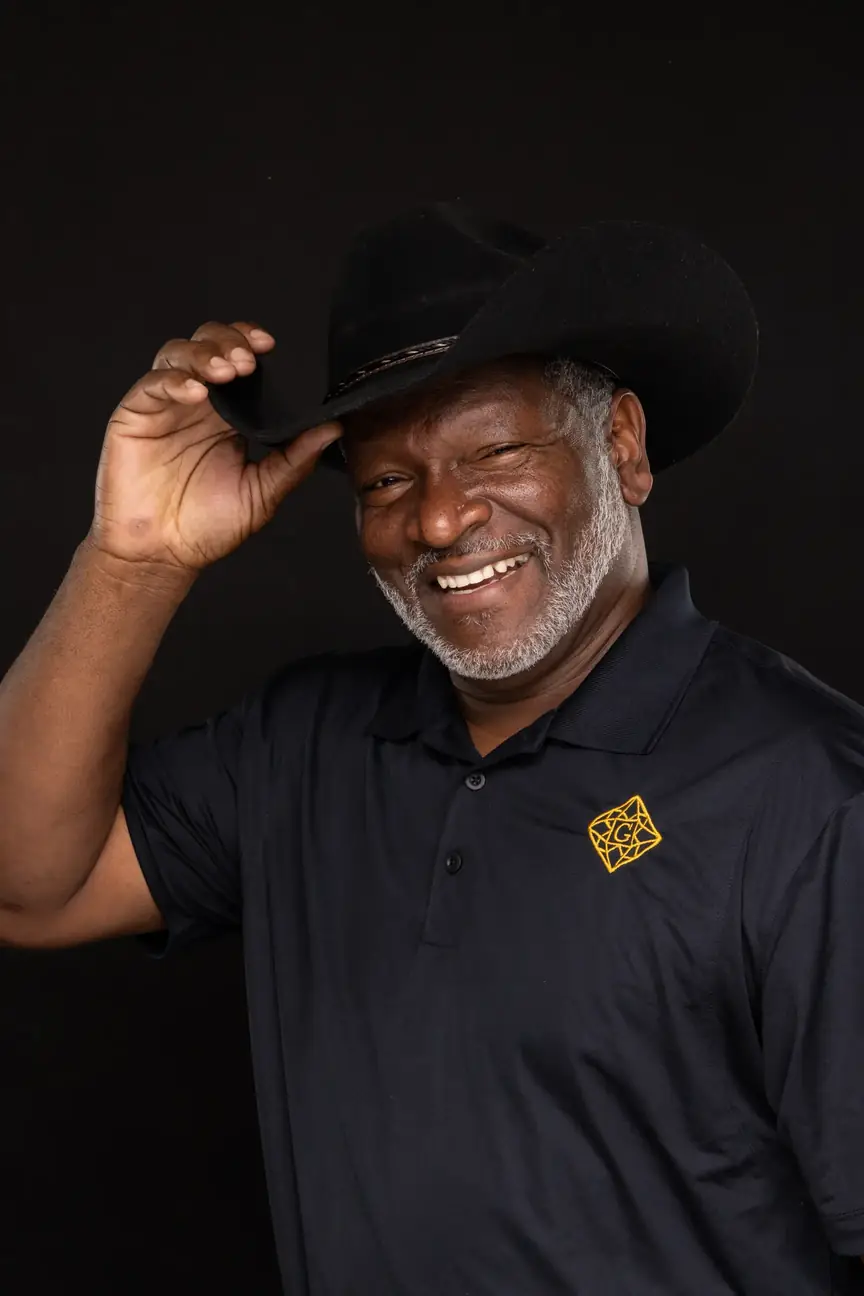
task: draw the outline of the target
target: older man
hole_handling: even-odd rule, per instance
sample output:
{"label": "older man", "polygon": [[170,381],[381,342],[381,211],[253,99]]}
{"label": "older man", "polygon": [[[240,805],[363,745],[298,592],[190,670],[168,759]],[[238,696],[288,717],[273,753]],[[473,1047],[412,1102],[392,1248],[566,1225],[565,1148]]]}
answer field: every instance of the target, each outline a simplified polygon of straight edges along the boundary
{"label": "older man", "polygon": [[[105,436],[93,523],[45,619],[0,688],[0,931],[7,942],[42,949],[135,932],[156,958],[231,927],[242,929],[263,1150],[281,1270],[291,1296],[811,1296],[864,1291],[864,944],[864,715],[788,658],[704,618],[691,603],[686,568],[648,563],[638,515],[656,472],[719,433],[745,397],[755,362],[755,324],[743,289],[724,262],[683,235],[639,225],[587,226],[554,245],[445,203],[360,237],[334,302],[330,394],[314,411],[287,416],[271,337],[249,324],[202,326],[191,340],[172,340],[117,408]],[[417,640],[415,647],[326,656],[287,666],[229,710],[153,743],[128,746],[128,713],[165,628],[200,571],[257,531],[321,455],[351,475],[361,542],[376,581]],[[273,447],[257,462],[246,461],[246,440]]]}

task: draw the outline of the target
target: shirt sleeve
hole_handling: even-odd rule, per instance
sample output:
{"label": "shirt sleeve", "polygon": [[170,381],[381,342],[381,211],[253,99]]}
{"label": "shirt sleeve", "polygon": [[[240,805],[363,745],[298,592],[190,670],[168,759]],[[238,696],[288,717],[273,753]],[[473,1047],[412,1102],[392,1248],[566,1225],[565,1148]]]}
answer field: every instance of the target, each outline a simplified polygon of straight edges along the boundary
{"label": "shirt sleeve", "polygon": [[242,757],[246,698],[241,703],[203,722],[149,742],[130,744],[122,792],[122,803],[132,843],[150,892],[166,923],[167,930],[135,937],[149,956],[158,959],[202,939],[213,937],[239,927],[241,915],[238,785]]}
{"label": "shirt sleeve", "polygon": [[777,1118],[778,1130],[794,1153],[832,1249],[840,1255],[864,1255],[864,795],[853,795],[832,812],[807,850],[788,886],[767,952],[761,982],[761,1022],[766,1092]]}

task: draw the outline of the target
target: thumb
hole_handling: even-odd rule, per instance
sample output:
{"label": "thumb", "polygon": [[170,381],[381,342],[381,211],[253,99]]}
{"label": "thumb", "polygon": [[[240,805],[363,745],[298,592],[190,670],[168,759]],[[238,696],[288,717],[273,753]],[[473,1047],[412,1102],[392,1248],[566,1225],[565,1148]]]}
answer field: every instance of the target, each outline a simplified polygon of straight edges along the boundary
{"label": "thumb", "polygon": [[339,422],[329,422],[305,431],[292,441],[271,451],[257,466],[263,502],[268,511],[280,503],[282,499],[311,473],[324,449],[342,436],[343,428]]}

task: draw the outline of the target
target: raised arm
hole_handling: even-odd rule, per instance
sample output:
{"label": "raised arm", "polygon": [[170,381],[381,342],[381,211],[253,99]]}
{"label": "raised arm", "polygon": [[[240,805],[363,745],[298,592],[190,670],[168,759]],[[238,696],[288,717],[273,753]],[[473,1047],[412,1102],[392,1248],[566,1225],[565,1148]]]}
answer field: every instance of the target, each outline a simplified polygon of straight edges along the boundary
{"label": "raised arm", "polygon": [[64,944],[162,925],[136,863],[120,805],[132,707],[168,625],[202,569],[231,552],[268,522],[287,493],[311,471],[322,449],[341,433],[335,423],[310,431],[256,463],[247,462],[244,443],[214,411],[204,382],[226,382],[255,368],[255,353],[270,350],[274,341],[248,324],[202,326],[190,340],[171,340],[158,352],[152,368],[124,397],[109,421],[98,469],[93,522],[44,618],[0,684],[0,943],[34,946]]}

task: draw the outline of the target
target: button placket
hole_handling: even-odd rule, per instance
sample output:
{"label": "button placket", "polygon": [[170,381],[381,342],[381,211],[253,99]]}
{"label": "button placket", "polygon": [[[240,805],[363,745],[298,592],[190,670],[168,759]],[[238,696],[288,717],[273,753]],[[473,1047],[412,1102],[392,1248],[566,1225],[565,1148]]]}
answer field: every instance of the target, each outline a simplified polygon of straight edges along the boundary
{"label": "button placket", "polygon": [[465,789],[476,791],[485,786],[486,776],[475,770],[459,776],[444,817],[434,863],[422,938],[426,944],[454,947],[458,945],[464,923],[472,903],[475,883],[471,866],[471,844],[478,836],[473,824],[477,814],[483,814],[483,803],[464,795]]}

